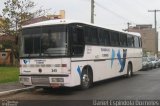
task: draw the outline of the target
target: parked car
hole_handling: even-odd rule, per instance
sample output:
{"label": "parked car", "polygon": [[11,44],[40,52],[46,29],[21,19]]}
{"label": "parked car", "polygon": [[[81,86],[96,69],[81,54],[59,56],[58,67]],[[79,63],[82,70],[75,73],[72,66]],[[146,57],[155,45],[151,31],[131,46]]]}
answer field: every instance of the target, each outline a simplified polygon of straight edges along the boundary
{"label": "parked car", "polygon": [[157,61],[157,67],[160,67],[160,59],[155,60]]}
{"label": "parked car", "polygon": [[153,66],[152,62],[150,61],[148,57],[143,57],[142,60],[142,70],[144,70],[151,69]]}
{"label": "parked car", "polygon": [[148,57],[149,61],[151,61],[152,65],[152,68],[154,68],[158,67],[159,63],[155,57],[154,56],[152,57]]}

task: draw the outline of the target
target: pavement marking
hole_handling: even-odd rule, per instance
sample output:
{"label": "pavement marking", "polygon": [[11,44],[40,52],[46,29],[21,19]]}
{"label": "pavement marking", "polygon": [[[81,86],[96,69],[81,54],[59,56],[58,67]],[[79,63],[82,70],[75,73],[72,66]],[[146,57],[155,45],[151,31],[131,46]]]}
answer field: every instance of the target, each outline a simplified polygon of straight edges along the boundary
{"label": "pavement marking", "polygon": [[32,89],[36,88],[33,86],[30,87],[23,88],[19,89],[16,89],[5,91],[0,92],[0,97],[12,94],[18,93]]}

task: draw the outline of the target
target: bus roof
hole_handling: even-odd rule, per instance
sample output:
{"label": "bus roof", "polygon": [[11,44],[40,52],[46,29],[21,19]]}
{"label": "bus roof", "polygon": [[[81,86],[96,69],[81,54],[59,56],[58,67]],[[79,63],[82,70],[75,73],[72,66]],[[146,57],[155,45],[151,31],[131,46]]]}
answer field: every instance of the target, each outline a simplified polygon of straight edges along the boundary
{"label": "bus roof", "polygon": [[57,20],[49,20],[35,23],[23,26],[21,27],[24,28],[28,28],[42,26],[54,25],[67,24],[76,23],[80,23],[93,26],[102,28],[111,30],[116,31],[123,33],[134,35],[139,36],[141,36],[140,33],[132,32],[128,32],[117,30],[115,30],[111,28],[104,27],[90,23],[80,21],[74,20],[59,19],[55,19]]}

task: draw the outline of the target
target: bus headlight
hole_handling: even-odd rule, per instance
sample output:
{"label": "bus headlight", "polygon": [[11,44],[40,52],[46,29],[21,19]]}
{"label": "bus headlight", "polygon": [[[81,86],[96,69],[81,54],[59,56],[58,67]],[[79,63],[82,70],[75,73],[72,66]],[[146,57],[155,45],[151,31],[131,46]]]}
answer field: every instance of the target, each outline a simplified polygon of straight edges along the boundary
{"label": "bus headlight", "polygon": [[21,77],[19,78],[20,82],[30,82],[30,78],[28,77]]}

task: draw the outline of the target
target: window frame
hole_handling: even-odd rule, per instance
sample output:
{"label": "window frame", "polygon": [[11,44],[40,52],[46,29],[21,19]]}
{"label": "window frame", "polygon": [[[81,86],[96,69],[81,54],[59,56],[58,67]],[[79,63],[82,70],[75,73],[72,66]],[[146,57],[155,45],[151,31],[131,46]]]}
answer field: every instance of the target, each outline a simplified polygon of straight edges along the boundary
{"label": "window frame", "polygon": [[[101,29],[101,27],[98,31],[98,35],[99,45],[104,46],[111,46],[110,39],[110,35],[109,30]],[[102,44],[101,41],[104,40],[104,42]],[[100,39],[101,39],[101,40],[100,41]]]}
{"label": "window frame", "polygon": [[[115,46],[119,47],[120,44],[119,39],[119,32],[115,31],[110,31],[110,40],[111,46]],[[114,44],[114,42],[115,42],[115,43]]]}

